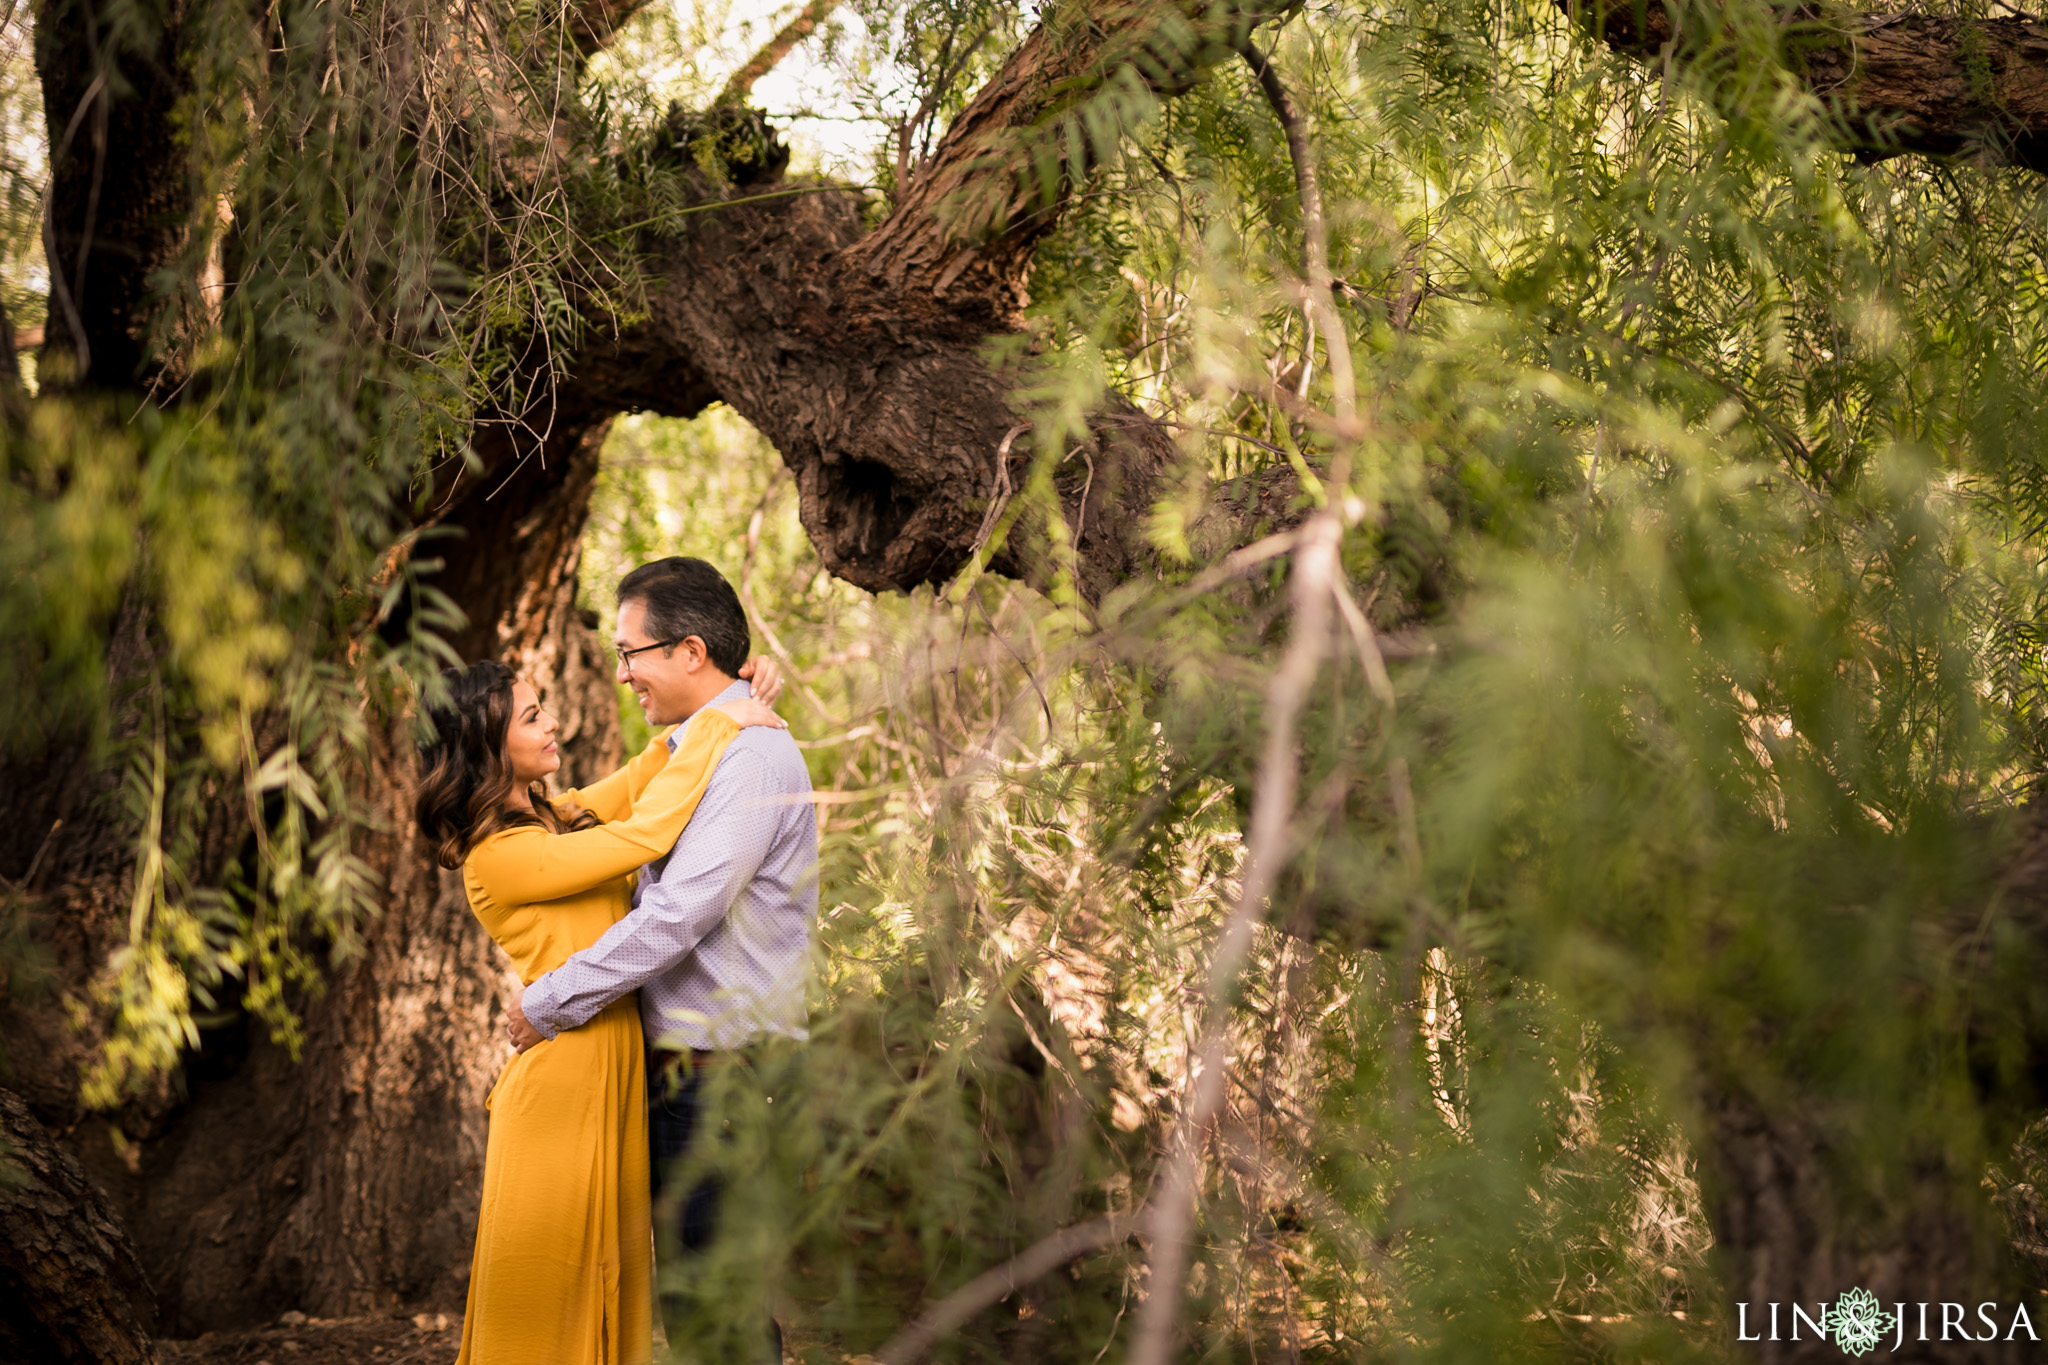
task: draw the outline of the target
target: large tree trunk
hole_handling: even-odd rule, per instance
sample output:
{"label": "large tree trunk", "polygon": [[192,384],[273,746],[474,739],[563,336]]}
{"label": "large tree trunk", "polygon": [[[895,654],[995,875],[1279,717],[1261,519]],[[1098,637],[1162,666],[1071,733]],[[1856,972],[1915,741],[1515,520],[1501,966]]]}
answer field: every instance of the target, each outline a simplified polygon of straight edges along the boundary
{"label": "large tree trunk", "polygon": [[[1984,902],[1925,907],[1912,940],[1928,962],[1955,975],[1939,986],[2026,1035],[2025,1076],[1968,1031],[1943,1043],[1969,1059],[1979,1101],[1952,1116],[1908,1115],[1879,1098],[1845,1089],[1826,1073],[1806,1080],[1771,1070],[1771,1038],[1812,1023],[1773,1016],[1766,1005],[1738,1016],[1698,1019],[1700,1165],[1717,1258],[1729,1299],[1745,1304],[1755,1357],[1768,1362],[1836,1361],[1842,1354],[1832,1342],[1790,1339],[1790,1304],[1832,1305],[1845,1290],[1865,1288],[1887,1308],[1907,1304],[1904,1343],[1889,1336],[1877,1349],[1886,1361],[2011,1361],[2040,1359],[2042,1347],[2021,1330],[2007,1343],[2017,1307],[2024,1305],[2033,1331],[2047,1337],[2040,1261],[2024,1261],[2014,1245],[2042,1219],[2041,1193],[2010,1171],[1998,1176],[2001,1197],[1993,1197],[1987,1168],[2012,1166],[2029,1153],[2014,1146],[2048,1103],[2048,977],[2048,807],[2035,806],[2005,840],[1987,833],[1983,865],[2003,869]],[[1940,1340],[1942,1303],[1965,1305],[1970,1339]],[[1907,1014],[1925,1008],[1926,988],[1917,980],[1901,988],[1894,1008]],[[1985,1342],[1978,1306],[1995,1302],[2000,1339]],[[1769,1341],[1768,1304],[1783,1304],[1781,1340]],[[1873,1141],[1889,1148],[1880,1163],[1861,1156]],[[1918,1341],[1923,1302],[1931,1341]]]}
{"label": "large tree trunk", "polygon": [[[1979,1304],[1995,1302],[2001,1335],[2011,1326],[2015,1307],[2024,1303],[2037,1333],[2042,1330],[2039,1286],[2024,1283],[1992,1203],[1983,1197],[1983,1170],[1961,1170],[1932,1153],[1904,1187],[1878,1192],[1858,1187],[1859,1174],[1823,1134],[1832,1123],[1868,1121],[1868,1114],[1814,1113],[1798,1098],[1760,1099],[1736,1078],[1722,1076],[1706,1096],[1700,1161],[1728,1299],[1749,1305],[1739,1321],[1732,1305],[1721,1310],[1735,1326],[1747,1325],[1755,1358],[1771,1365],[1840,1361],[1840,1347],[1807,1331],[1792,1340],[1794,1302],[1813,1314],[1852,1288],[1868,1289],[1886,1307],[1907,1303],[1904,1341],[1895,1351],[1889,1334],[1878,1349],[1885,1360],[1905,1362],[2010,1362],[2039,1359],[2041,1347],[2021,1333],[2016,1342],[1980,1341]],[[1921,1342],[1918,1304],[1963,1303],[1972,1339],[1939,1341],[1940,1308],[1929,1309],[1930,1341]],[[1772,1303],[1780,1305],[1780,1340],[1769,1340]]]}
{"label": "large tree trunk", "polygon": [[[83,739],[53,735],[45,752],[0,761],[0,875],[24,885],[51,981],[0,981],[0,1026],[15,1087],[76,1160],[66,1194],[76,1211],[106,1210],[126,1228],[160,1303],[160,1327],[173,1336],[269,1319],[288,1307],[330,1316],[415,1305],[460,1309],[474,1234],[484,1140],[483,1097],[509,1050],[501,1038],[502,959],[469,912],[457,881],[434,866],[409,820],[415,762],[405,721],[381,735],[359,790],[389,833],[363,852],[384,879],[383,914],[365,929],[363,955],[336,969],[319,997],[299,1002],[309,1042],[297,1061],[233,1004],[177,1073],[111,1115],[83,1111],[77,1083],[97,1036],[72,1028],[67,1013],[125,940],[130,847],[108,801],[114,777],[85,763]],[[155,43],[142,53],[107,46],[90,0],[51,0],[38,9],[37,60],[57,150],[51,195],[52,313],[42,372],[46,387],[128,391],[148,383],[156,364],[147,343],[164,314],[150,282],[181,250],[191,203],[174,113],[180,95],[177,13],[152,11]],[[621,758],[609,652],[576,606],[579,548],[599,451],[612,414],[570,397],[533,421],[480,424],[473,441],[488,477],[456,480],[428,500],[426,553],[447,561],[437,581],[469,619],[452,644],[464,657],[508,658],[544,689],[561,720],[565,783],[601,774]],[[150,623],[127,611],[116,625],[110,657],[116,681],[145,673],[154,648]],[[245,823],[232,798],[215,813],[207,872],[235,857]],[[635,6],[594,5],[579,30],[592,46]],[[40,1255],[12,1220],[0,1234],[6,1246]],[[113,1311],[78,1307],[83,1332]],[[114,1344],[100,1344],[89,1358],[127,1359]]]}
{"label": "large tree trunk", "polygon": [[147,345],[153,275],[173,261],[184,242],[191,198],[186,151],[177,121],[168,115],[189,88],[181,42],[185,7],[177,0],[147,0],[130,8],[119,26],[104,21],[93,0],[40,0],[36,7],[35,54],[53,157],[45,246],[51,269],[50,305],[41,371],[44,381],[120,390],[145,381],[153,367]]}
{"label": "large tree trunk", "polygon": [[[8,1040],[15,1083],[106,1192],[159,1295],[162,1330],[175,1335],[266,1320],[291,1307],[325,1317],[418,1305],[460,1309],[475,1228],[484,1140],[483,1098],[509,1051],[502,1037],[503,960],[468,910],[457,878],[436,868],[409,820],[415,761],[405,721],[381,736],[360,790],[391,832],[363,852],[386,877],[382,916],[366,927],[364,955],[335,971],[321,996],[301,1002],[309,1041],[296,1062],[247,1016],[208,1031],[175,1078],[111,1116],[82,1112],[77,1095],[78,1070],[93,1039],[70,1030],[58,1000],[0,993],[0,1031]],[[473,614],[478,652],[513,660],[548,693],[563,720],[564,782],[587,780],[620,760],[609,652],[576,608],[575,549],[587,506],[588,482],[533,509],[512,546],[531,545],[532,577],[495,580]],[[123,850],[85,840],[47,855],[36,879],[43,938],[60,988],[79,989],[122,939]],[[67,821],[59,836],[90,828],[97,784],[79,783],[47,808]],[[527,557],[509,552],[502,562],[509,575],[528,568]],[[596,434],[587,432],[581,461],[594,472]]]}

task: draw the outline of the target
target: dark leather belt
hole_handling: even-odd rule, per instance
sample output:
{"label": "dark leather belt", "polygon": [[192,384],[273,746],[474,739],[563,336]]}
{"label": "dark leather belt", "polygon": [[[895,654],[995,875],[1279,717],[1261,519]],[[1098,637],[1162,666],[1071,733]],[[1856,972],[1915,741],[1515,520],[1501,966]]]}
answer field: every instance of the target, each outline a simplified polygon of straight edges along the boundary
{"label": "dark leather belt", "polygon": [[742,1054],[728,1050],[684,1049],[656,1048],[654,1052],[656,1070],[664,1075],[686,1074],[706,1070],[740,1060]]}

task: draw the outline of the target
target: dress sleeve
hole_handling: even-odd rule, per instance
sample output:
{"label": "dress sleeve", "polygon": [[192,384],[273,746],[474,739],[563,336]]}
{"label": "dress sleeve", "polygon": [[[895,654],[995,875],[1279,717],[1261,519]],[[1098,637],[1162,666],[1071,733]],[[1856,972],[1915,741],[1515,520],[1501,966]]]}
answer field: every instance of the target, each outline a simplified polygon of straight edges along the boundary
{"label": "dress sleeve", "polygon": [[532,826],[515,827],[489,837],[470,852],[466,865],[483,891],[504,905],[550,901],[591,889],[669,853],[699,804],[713,772],[740,727],[722,711],[707,711],[689,726],[674,753],[645,786],[627,819],[560,835]]}
{"label": "dress sleeve", "polygon": [[606,822],[623,820],[631,814],[635,801],[671,759],[666,741],[675,727],[666,727],[660,731],[638,755],[607,776],[589,785],[564,793],[564,800],[574,802]]}

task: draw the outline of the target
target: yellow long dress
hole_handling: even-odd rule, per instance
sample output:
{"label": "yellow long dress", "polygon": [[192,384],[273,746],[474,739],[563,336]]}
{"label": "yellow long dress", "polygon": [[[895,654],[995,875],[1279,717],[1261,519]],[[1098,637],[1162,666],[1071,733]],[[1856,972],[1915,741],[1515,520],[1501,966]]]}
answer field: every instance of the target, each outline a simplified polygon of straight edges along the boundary
{"label": "yellow long dress", "polygon": [[[490,1114],[480,1216],[458,1365],[642,1365],[652,1351],[651,1223],[642,1036],[636,996],[616,1000],[582,1028],[563,1032],[511,1060],[485,1102]],[[570,797],[609,823],[560,835],[530,826],[501,831],[476,846],[463,864],[464,883],[472,910],[528,984],[595,941],[630,909],[632,873],[670,850],[704,793],[713,770],[739,727],[722,712],[708,711],[691,727],[671,758],[661,736],[628,766]]]}

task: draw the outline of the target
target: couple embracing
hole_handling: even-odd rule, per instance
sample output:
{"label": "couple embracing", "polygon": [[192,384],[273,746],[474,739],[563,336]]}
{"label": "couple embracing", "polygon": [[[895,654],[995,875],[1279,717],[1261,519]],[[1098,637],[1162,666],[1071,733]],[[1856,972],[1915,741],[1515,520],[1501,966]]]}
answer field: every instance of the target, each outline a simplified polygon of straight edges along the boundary
{"label": "couple embracing", "polygon": [[[748,661],[749,627],[734,589],[703,560],[673,557],[637,568],[619,583],[615,642],[619,681],[630,685],[658,734],[646,750],[608,777],[550,800],[543,783],[558,768],[554,721],[529,683],[495,661],[445,671],[449,704],[434,708],[416,814],[444,867],[460,868],[471,909],[515,965],[524,987],[508,1011],[508,1032],[517,1051],[492,1091],[480,1218],[458,1365],[634,1365],[652,1356],[652,1218],[657,1199],[684,1254],[703,1249],[716,1227],[719,1189],[712,1180],[662,1194],[693,1139],[708,1077],[725,1068],[742,1084],[756,1069],[764,1039],[804,1037],[804,994],[816,905],[816,825],[806,764],[769,705],[781,684],[767,660]],[[756,1359],[776,1360],[779,1333],[764,1317]]]}

